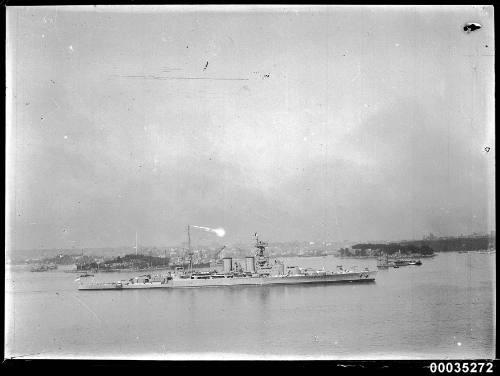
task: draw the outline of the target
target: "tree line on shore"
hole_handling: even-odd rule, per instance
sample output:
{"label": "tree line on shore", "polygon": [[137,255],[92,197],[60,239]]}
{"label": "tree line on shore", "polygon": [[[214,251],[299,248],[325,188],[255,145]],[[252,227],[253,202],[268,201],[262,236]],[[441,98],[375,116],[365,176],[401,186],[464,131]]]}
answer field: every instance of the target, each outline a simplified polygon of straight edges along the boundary
{"label": "tree line on shore", "polygon": [[398,253],[409,255],[415,254],[422,255],[430,255],[434,254],[434,250],[429,246],[425,244],[420,246],[412,245],[414,244],[404,245],[398,243],[382,244],[360,243],[352,246],[351,249],[347,248],[341,248],[339,251],[340,256],[344,257],[353,256],[380,256],[385,254],[392,255]]}
{"label": "tree line on shore", "polygon": [[90,270],[97,269],[101,270],[122,269],[139,269],[152,268],[160,266],[168,266],[169,262],[169,257],[161,257],[139,254],[129,254],[124,256],[119,256],[113,259],[104,261],[105,262],[100,263],[95,260],[83,260],[76,263],[77,270]]}
{"label": "tree line on shore", "polygon": [[441,239],[413,241],[402,243],[405,244],[419,246],[428,245],[437,252],[471,251],[485,250],[491,247],[496,247],[496,237],[484,235],[486,236],[464,237],[458,237]]}
{"label": "tree line on shore", "polygon": [[489,248],[496,248],[496,237],[485,235],[483,236],[475,236],[459,237],[441,238],[429,240],[403,241],[405,242],[383,244],[373,243],[361,243],[353,245],[351,249],[347,248],[341,248],[339,252],[340,256],[377,256],[385,254],[391,255],[400,252],[409,255],[413,254],[426,255],[431,255],[436,252],[471,251],[485,250]]}

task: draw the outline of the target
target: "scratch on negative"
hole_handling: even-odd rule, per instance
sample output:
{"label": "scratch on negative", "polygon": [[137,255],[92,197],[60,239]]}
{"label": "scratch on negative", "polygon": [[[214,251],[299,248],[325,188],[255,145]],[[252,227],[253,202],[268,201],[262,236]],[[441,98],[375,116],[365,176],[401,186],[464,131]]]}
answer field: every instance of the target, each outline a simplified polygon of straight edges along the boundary
{"label": "scratch on negative", "polygon": [[102,322],[101,320],[96,313],[81,300],[75,296],[71,296],[74,298],[83,305],[86,309],[90,311],[98,321],[102,324]]}
{"label": "scratch on negative", "polygon": [[[32,353],[23,355],[13,356],[10,358],[12,359],[26,357],[36,355],[42,354],[42,352],[38,352],[36,353]],[[6,360],[5,358],[4,361]]]}
{"label": "scratch on negative", "polygon": [[240,81],[247,81],[250,79],[246,78],[227,78],[205,77],[167,77],[157,76],[149,75],[151,76],[131,75],[113,75],[118,77],[127,78],[140,78],[147,79],[170,80],[218,80],[229,81],[233,80]]}

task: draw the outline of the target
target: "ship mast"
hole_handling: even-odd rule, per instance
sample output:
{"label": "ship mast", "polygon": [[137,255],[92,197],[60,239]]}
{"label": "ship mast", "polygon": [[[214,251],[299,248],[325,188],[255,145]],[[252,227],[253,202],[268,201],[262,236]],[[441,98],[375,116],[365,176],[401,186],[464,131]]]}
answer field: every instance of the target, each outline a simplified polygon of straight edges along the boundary
{"label": "ship mast", "polygon": [[268,244],[266,242],[260,241],[259,241],[257,233],[254,234],[256,242],[255,247],[257,248],[256,257],[256,262],[259,267],[262,267],[267,264],[267,259],[265,255],[265,249]]}
{"label": "ship mast", "polygon": [[187,226],[188,242],[188,246],[189,264],[189,271],[191,274],[192,268],[192,257],[191,246],[190,229],[190,225]]}
{"label": "ship mast", "polygon": [[136,257],[138,254],[138,237],[137,232],[136,230],[135,243]]}

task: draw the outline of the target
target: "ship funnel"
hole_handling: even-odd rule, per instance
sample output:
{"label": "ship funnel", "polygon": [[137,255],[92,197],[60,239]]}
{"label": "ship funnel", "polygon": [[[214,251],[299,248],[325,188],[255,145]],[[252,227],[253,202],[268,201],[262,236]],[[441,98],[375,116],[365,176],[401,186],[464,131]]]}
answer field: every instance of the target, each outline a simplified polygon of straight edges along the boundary
{"label": "ship funnel", "polygon": [[223,264],[224,272],[227,273],[231,272],[233,267],[232,266],[232,258],[223,258]]}
{"label": "ship funnel", "polygon": [[254,257],[249,256],[251,257],[245,257],[246,263],[246,271],[249,272],[254,273],[255,271],[255,261]]}

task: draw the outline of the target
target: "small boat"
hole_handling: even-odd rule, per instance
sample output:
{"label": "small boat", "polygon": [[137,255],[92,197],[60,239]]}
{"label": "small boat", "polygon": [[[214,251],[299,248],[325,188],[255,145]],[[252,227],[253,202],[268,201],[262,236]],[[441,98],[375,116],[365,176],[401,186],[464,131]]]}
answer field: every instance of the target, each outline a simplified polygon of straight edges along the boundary
{"label": "small boat", "polygon": [[36,265],[32,267],[31,268],[31,272],[44,272],[49,270],[48,266],[43,264],[41,265]]}
{"label": "small boat", "polygon": [[407,260],[397,259],[392,262],[399,267],[401,266],[405,266],[409,265],[409,261]]}
{"label": "small boat", "polygon": [[94,276],[93,274],[85,273],[83,274],[82,274],[75,279],[75,281],[80,281],[81,278],[91,277],[95,277]]}

